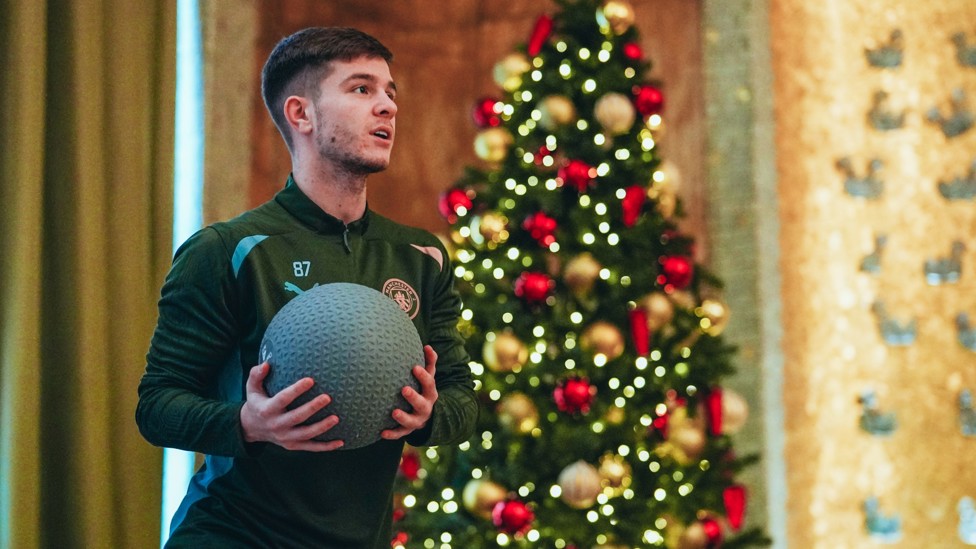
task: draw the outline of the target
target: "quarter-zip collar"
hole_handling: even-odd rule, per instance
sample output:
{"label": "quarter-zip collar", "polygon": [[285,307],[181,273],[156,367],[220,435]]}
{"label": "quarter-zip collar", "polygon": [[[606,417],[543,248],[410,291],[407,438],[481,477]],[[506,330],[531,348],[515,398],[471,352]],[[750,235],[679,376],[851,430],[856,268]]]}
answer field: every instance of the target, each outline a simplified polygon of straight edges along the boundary
{"label": "quarter-zip collar", "polygon": [[290,174],[284,188],[276,194],[274,199],[290,214],[319,233],[326,234],[342,235],[348,250],[349,232],[361,236],[365,234],[369,224],[370,214],[368,204],[362,217],[348,224],[324,211],[308,197],[303,192],[295,182]]}

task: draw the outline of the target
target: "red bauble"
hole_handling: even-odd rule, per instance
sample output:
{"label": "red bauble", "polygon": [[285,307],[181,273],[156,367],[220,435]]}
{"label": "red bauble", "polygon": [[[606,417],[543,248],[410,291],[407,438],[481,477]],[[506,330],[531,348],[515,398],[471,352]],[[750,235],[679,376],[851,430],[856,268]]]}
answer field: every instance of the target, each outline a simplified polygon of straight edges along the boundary
{"label": "red bauble", "polygon": [[458,215],[463,215],[471,210],[473,204],[471,196],[472,192],[456,187],[443,192],[440,196],[438,206],[441,215],[450,223],[454,223],[457,219]]}
{"label": "red bauble", "polygon": [[722,407],[722,387],[713,387],[705,396],[705,406],[708,419],[709,431],[712,436],[720,436],[722,433],[723,422]]}
{"label": "red bauble", "polygon": [[391,541],[391,546],[395,547],[399,545],[400,546],[405,546],[409,539],[409,535],[401,531],[396,534]]}
{"label": "red bauble", "polygon": [[490,97],[483,97],[477,101],[472,111],[472,117],[476,126],[482,129],[499,126],[501,124],[500,109],[500,100]]}
{"label": "red bauble", "polygon": [[581,160],[571,160],[558,170],[557,178],[564,184],[575,188],[581,193],[586,191],[596,176],[596,169]]}
{"label": "red bauble", "polygon": [[514,292],[516,296],[531,304],[544,302],[556,284],[547,274],[536,272],[523,272],[514,283]]}
{"label": "red bauble", "polygon": [[590,384],[587,378],[583,377],[571,377],[560,381],[554,389],[553,396],[558,409],[563,412],[570,413],[588,413],[591,405],[596,393],[596,388]]}
{"label": "red bauble", "polygon": [[659,415],[652,420],[652,424],[653,432],[658,436],[660,440],[667,440],[669,432],[670,412],[666,411],[663,415]]}
{"label": "red bauble", "polygon": [[556,220],[542,212],[536,212],[525,219],[522,226],[541,246],[547,247],[556,241],[554,234],[557,228],[557,224]]}
{"label": "red bauble", "polygon": [[693,276],[693,265],[689,257],[683,256],[669,256],[661,258],[662,272],[659,281],[663,284],[672,286],[676,289],[684,289],[691,283]]}
{"label": "red bauble", "polygon": [[746,506],[746,500],[747,496],[745,487],[741,485],[736,484],[728,487],[723,491],[723,500],[728,521],[731,527],[736,531],[740,530],[742,525]]}
{"label": "red bauble", "polygon": [[659,114],[663,110],[664,104],[664,97],[662,92],[659,88],[647,84],[634,87],[633,91],[635,107],[640,114],[645,117],[655,114]]}
{"label": "red bauble", "polygon": [[493,523],[499,530],[510,534],[523,533],[531,528],[531,525],[535,518],[534,513],[525,503],[512,497],[511,499],[503,500],[496,503],[492,510],[492,519]]}
{"label": "red bauble", "polygon": [[399,468],[400,473],[407,479],[411,481],[415,480],[419,477],[419,472],[421,467],[419,455],[416,451],[406,451],[401,457]]}
{"label": "red bauble", "polygon": [[640,356],[645,356],[649,353],[650,333],[647,322],[647,312],[645,308],[639,306],[634,309],[629,311],[629,316],[632,339],[635,347],[636,353]]}
{"label": "red bauble", "polygon": [[707,517],[701,520],[701,521],[706,537],[706,549],[716,549],[721,546],[723,541],[722,526],[715,518]]}
{"label": "red bauble", "polygon": [[527,46],[527,52],[529,56],[534,56],[538,55],[551,34],[553,26],[553,20],[551,16],[543,13],[536,21],[529,39]]}
{"label": "red bauble", "polygon": [[641,213],[646,197],[645,187],[639,185],[635,185],[626,188],[624,197],[621,202],[623,217],[623,222],[625,226],[632,227],[637,221]]}
{"label": "red bauble", "polygon": [[629,42],[623,45],[622,50],[623,55],[628,59],[632,61],[639,61],[643,56],[642,50],[639,44],[633,42]]}

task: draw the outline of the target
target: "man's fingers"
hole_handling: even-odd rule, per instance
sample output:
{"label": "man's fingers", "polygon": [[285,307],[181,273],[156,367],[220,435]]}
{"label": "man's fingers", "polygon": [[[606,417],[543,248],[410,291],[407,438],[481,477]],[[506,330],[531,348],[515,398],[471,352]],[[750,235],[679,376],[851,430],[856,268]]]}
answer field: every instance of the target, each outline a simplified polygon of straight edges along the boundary
{"label": "man's fingers", "polygon": [[424,346],[425,362],[425,368],[428,373],[432,376],[436,373],[436,363],[438,356],[437,354],[430,345]]}
{"label": "man's fingers", "polygon": [[251,368],[246,383],[246,391],[250,393],[264,394],[263,383],[270,369],[268,362],[264,362]]}
{"label": "man's fingers", "polygon": [[[418,381],[421,387],[421,392],[426,396],[436,399],[437,394],[436,387],[436,382],[433,373],[423,368],[416,366],[413,370],[413,375]],[[406,393],[404,391],[404,397],[407,397]]]}
{"label": "man's fingers", "polygon": [[314,379],[307,377],[299,380],[278,392],[272,399],[279,408],[284,409],[294,401],[298,397],[310,389],[314,384]]}
{"label": "man's fingers", "polygon": [[290,425],[298,425],[304,422],[316,413],[326,407],[331,403],[331,396],[322,394],[315,397],[311,400],[288,412],[283,415],[283,419]]}

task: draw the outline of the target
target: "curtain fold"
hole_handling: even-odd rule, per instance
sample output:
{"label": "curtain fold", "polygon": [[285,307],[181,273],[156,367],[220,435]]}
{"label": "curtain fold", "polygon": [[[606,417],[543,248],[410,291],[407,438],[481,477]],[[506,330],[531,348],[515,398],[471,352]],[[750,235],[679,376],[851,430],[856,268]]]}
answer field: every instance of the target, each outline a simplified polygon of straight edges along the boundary
{"label": "curtain fold", "polygon": [[0,1],[3,65],[0,146],[0,343],[0,547],[151,547],[158,543],[161,452],[143,441],[133,422],[137,386],[155,319],[158,289],[171,257],[173,109],[175,70],[175,1],[98,0],[17,2]]}

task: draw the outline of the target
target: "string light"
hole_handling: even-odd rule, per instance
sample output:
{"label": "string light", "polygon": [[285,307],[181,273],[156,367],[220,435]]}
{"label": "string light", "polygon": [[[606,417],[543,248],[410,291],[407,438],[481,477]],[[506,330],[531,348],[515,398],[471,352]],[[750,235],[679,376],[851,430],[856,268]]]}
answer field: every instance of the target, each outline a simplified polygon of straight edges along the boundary
{"label": "string light", "polygon": [[581,48],[578,53],[578,55],[580,59],[585,61],[586,60],[590,58],[591,52],[586,48]]}

